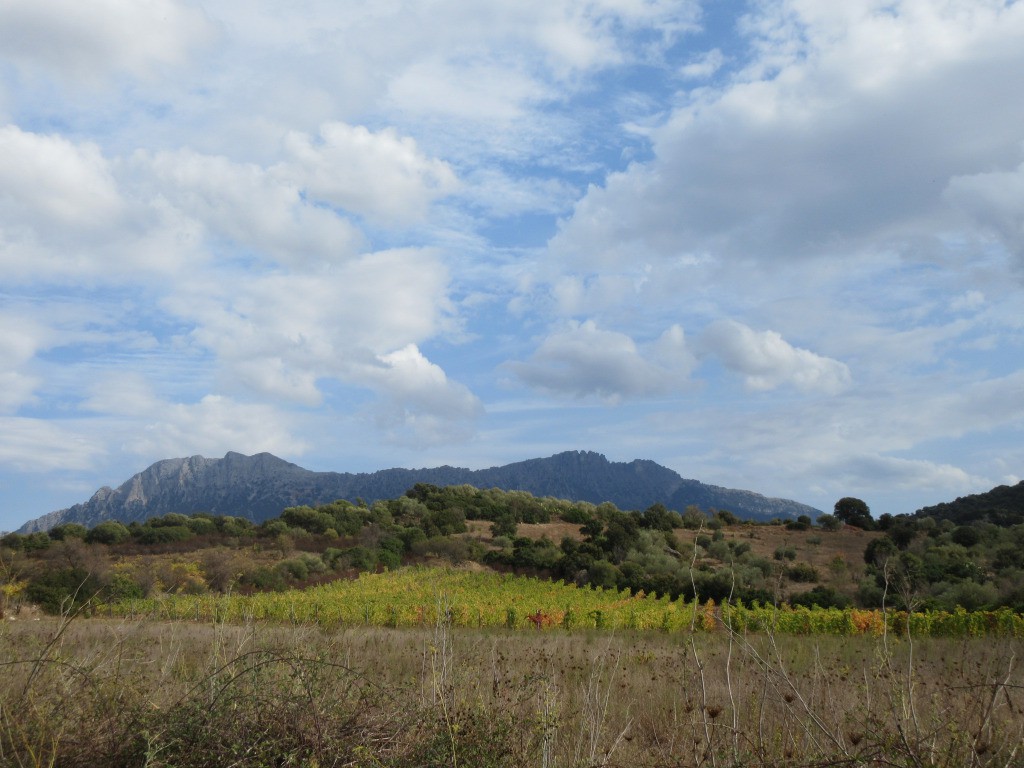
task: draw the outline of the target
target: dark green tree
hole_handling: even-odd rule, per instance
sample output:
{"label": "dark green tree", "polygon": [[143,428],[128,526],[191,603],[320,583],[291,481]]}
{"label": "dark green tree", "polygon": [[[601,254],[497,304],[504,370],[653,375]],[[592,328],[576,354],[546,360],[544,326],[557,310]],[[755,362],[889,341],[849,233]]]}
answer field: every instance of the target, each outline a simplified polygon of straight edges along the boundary
{"label": "dark green tree", "polygon": [[834,507],[834,514],[840,520],[850,525],[867,530],[874,529],[874,522],[871,516],[869,507],[863,500],[853,497],[844,497],[837,501]]}

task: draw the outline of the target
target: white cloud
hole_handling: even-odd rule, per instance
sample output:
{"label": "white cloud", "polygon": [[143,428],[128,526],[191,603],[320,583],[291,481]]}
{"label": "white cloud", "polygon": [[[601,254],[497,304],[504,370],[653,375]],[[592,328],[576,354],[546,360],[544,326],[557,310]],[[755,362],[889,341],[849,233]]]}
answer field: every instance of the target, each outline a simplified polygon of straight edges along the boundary
{"label": "white cloud", "polygon": [[34,356],[38,347],[37,335],[27,329],[24,322],[18,322],[14,316],[0,313],[0,413],[10,413],[33,399],[35,390],[40,382],[39,377],[26,372],[22,369]]}
{"label": "white cloud", "polygon": [[118,374],[112,371],[101,375],[89,386],[89,397],[83,408],[92,412],[96,423],[103,423],[107,431],[120,438],[120,450],[148,458],[201,454],[209,456],[222,454],[230,450],[248,453],[267,451],[299,456],[308,449],[307,443],[294,435],[293,418],[286,412],[270,404],[242,402],[222,395],[208,394],[193,402],[180,402],[168,399],[157,393],[152,383],[140,374]]}
{"label": "white cloud", "polygon": [[687,79],[705,79],[710,77],[716,73],[723,66],[725,59],[720,49],[716,48],[696,57],[680,69],[680,75]]}
{"label": "white cloud", "polygon": [[398,108],[420,114],[440,116],[453,120],[487,121],[508,122],[526,115],[531,102],[537,102],[553,95],[541,81],[513,66],[479,62],[469,67],[463,63],[437,59],[416,62],[390,82],[388,89],[389,100]]}
{"label": "white cloud", "polygon": [[88,430],[69,428],[52,419],[15,417],[0,417],[0,466],[9,467],[25,472],[36,473],[57,470],[75,470],[92,468],[105,451],[102,447],[102,440],[88,437]]}
{"label": "white cloud", "polygon": [[206,395],[198,403],[174,403],[161,405],[135,435],[129,439],[127,446],[138,455],[153,456],[173,456],[197,453],[209,456],[222,454],[231,449],[245,453],[272,452],[288,455],[302,455],[310,446],[300,437],[293,436],[289,416],[271,405],[259,403],[243,403],[218,395]]}
{"label": "white cloud", "polygon": [[212,41],[214,34],[214,27],[201,11],[173,0],[91,0],[87,3],[70,0],[6,0],[0,7],[0,53],[17,61],[31,65],[41,65],[74,81],[91,80],[114,73],[144,74],[154,66],[181,64],[193,47]]}
{"label": "white cloud", "polygon": [[803,391],[836,394],[850,386],[851,376],[848,367],[839,361],[820,356],[808,350],[793,347],[774,331],[758,332],[736,321],[722,320],[714,323],[703,334],[701,346],[705,353],[719,358],[726,367],[743,375],[748,388],[752,390],[771,390],[787,383]]}
{"label": "white cloud", "polygon": [[986,484],[986,479],[973,476],[961,468],[950,464],[867,454],[867,455],[843,457],[842,461],[832,463],[822,462],[816,466],[816,471],[828,479],[828,484],[835,489],[846,487],[885,487],[903,489],[922,488],[941,489],[949,494]]}
{"label": "white cloud", "polygon": [[149,193],[168,200],[183,217],[207,229],[216,248],[218,239],[226,239],[242,246],[250,253],[263,254],[285,265],[296,266],[352,256],[363,242],[362,234],[348,221],[303,199],[302,189],[289,182],[282,174],[268,171],[254,164],[235,163],[223,157],[206,156],[187,150],[164,152],[151,156],[138,152],[133,159],[133,165],[144,178],[151,174]]}
{"label": "white cloud", "polygon": [[464,385],[450,380],[441,368],[428,360],[413,343],[398,350],[377,357],[375,364],[360,366],[354,376],[381,394],[381,400],[373,409],[377,423],[386,433],[389,439],[399,443],[431,444],[462,440],[472,434],[474,423],[483,413],[482,403]]}
{"label": "white cloud", "polygon": [[1024,66],[1024,6],[999,3],[896,3],[824,4],[793,2],[758,5],[758,12],[778,14],[756,30],[764,36],[754,64],[721,88],[700,90],[652,134],[654,158],[609,176],[603,186],[591,188],[552,243],[553,250],[579,263],[611,265],[634,259],[667,258],[711,252],[728,259],[783,259],[904,249],[919,256],[934,250],[934,236],[955,225],[942,193],[950,179],[1019,163],[1020,125],[1024,123],[1024,81],[1010,74]]}
{"label": "white cloud", "polygon": [[564,329],[548,336],[527,361],[507,363],[507,367],[530,386],[561,394],[570,394],[578,397],[595,396],[615,403],[623,398],[651,396],[677,391],[685,386],[694,362],[681,328],[674,326],[668,329],[648,348],[642,349],[628,336],[622,333],[600,329],[594,321],[588,320],[582,323],[570,322]]}
{"label": "white cloud", "polygon": [[121,198],[107,162],[96,145],[91,143],[76,144],[57,135],[42,135],[24,131],[16,126],[0,126],[0,215],[6,228],[17,230],[21,224],[42,231],[52,228],[69,228],[78,234],[93,232],[114,224],[123,207]]}
{"label": "white cloud", "polygon": [[352,126],[336,122],[322,125],[317,141],[302,133],[289,133],[284,142],[289,161],[274,168],[275,175],[290,181],[313,198],[371,218],[390,223],[411,223],[424,218],[431,202],[454,192],[457,187],[456,175],[446,162],[426,157],[412,138],[400,136],[392,127],[374,133],[362,126]]}

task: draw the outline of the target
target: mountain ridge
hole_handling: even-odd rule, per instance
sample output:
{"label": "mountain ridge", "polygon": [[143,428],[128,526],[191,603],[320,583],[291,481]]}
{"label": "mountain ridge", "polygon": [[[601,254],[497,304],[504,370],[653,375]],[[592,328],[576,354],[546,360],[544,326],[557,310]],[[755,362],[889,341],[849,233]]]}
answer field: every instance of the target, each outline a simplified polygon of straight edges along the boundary
{"label": "mountain ridge", "polygon": [[278,515],[288,506],[325,504],[338,499],[373,501],[397,497],[417,483],[444,485],[470,484],[477,487],[527,491],[535,495],[598,503],[609,501],[621,509],[644,509],[656,503],[681,511],[692,504],[704,509],[727,509],[742,518],[761,520],[807,514],[813,518],[822,511],[792,500],[767,497],[750,491],[724,488],[681,477],[678,473],[653,461],[611,462],[601,454],[588,451],[566,451],[547,458],[537,458],[479,470],[447,466],[417,469],[392,468],[369,473],[313,472],[266,452],[249,456],[229,451],[221,460],[198,456],[159,460],[114,489],[104,485],[89,500],[26,522],[18,533],[40,532],[71,521],[91,527],[111,518],[127,523],[173,512],[204,512],[245,517],[258,522]]}

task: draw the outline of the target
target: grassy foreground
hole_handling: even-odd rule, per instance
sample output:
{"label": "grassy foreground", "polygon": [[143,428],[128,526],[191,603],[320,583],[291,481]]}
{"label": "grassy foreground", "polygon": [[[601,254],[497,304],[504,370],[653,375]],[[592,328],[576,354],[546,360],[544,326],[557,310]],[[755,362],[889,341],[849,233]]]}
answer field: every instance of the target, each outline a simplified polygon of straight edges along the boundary
{"label": "grassy foreground", "polygon": [[796,637],[792,636],[575,631],[513,632],[500,629],[453,629],[445,620],[420,628],[285,626],[254,621],[238,623],[46,618],[0,624],[0,766],[404,766],[581,768],[599,766],[1017,765],[1022,759],[1024,680],[1018,663],[1024,644],[1019,638]]}

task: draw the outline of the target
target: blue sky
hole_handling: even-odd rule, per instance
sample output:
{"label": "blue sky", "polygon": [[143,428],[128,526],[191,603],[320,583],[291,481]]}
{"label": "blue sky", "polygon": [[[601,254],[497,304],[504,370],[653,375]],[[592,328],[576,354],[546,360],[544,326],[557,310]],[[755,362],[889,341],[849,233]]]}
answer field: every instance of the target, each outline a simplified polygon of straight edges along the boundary
{"label": "blue sky", "polygon": [[7,0],[0,4],[0,530],[83,499],[165,457],[269,451],[314,470],[356,471],[449,464],[479,468],[576,449],[600,451],[613,460],[654,459],[687,477],[829,507],[843,495],[863,497],[875,512],[901,513],[1022,478],[1024,462],[1024,3],[969,0],[699,2],[695,0],[364,0],[299,2],[151,0]]}

